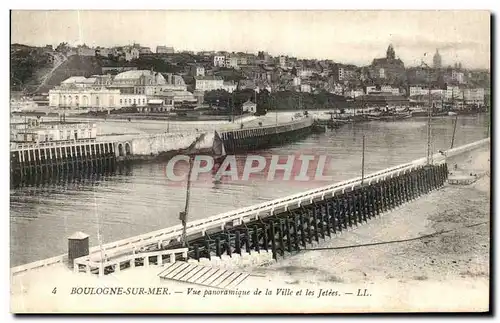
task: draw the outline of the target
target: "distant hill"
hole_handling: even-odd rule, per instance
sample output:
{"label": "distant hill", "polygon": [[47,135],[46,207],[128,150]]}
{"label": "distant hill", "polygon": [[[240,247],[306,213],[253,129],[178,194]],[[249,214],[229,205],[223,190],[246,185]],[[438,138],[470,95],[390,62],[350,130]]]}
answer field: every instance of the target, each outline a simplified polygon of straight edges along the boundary
{"label": "distant hill", "polygon": [[82,76],[89,77],[96,74],[101,74],[101,63],[99,59],[95,57],[73,55],[68,58],[68,60],[61,64],[52,74],[47,81],[45,85],[40,88],[39,92],[46,92],[59,84],[66,79],[72,76]]}
{"label": "distant hill", "polygon": [[[38,88],[38,93],[46,92],[66,79],[72,76],[90,76],[94,74],[101,74],[101,63],[98,57],[80,56],[75,55],[71,56],[54,70],[53,69],[54,65],[51,60],[51,54],[43,51],[43,49],[19,44],[11,44],[10,71],[10,87],[11,91],[24,91],[31,93]],[[48,78],[43,86],[39,86],[47,76]]]}

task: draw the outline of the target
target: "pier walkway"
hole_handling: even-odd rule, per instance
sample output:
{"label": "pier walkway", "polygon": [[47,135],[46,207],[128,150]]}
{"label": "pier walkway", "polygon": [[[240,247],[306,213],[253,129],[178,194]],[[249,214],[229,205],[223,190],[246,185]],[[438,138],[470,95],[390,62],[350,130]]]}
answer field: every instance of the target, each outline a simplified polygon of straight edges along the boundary
{"label": "pier walkway", "polygon": [[[267,202],[216,215],[211,217],[187,223],[187,236],[189,240],[204,238],[215,232],[224,232],[228,228],[237,227],[249,222],[281,214],[298,209],[300,211],[302,206],[312,206],[345,193],[353,192],[343,206],[344,211],[349,211],[349,225],[365,212],[357,207],[358,203],[366,200],[367,195],[360,194],[366,186],[379,183],[386,192],[379,204],[383,211],[402,202],[410,200],[413,194],[429,192],[434,187],[439,187],[443,181],[443,176],[447,176],[441,166],[445,165],[447,158],[478,148],[489,145],[490,137],[489,138],[433,155],[433,167],[438,167],[427,170],[423,168],[426,164],[426,158],[422,158],[409,163],[390,168],[368,175],[363,179],[357,178]],[[75,264],[84,267],[88,266],[89,262],[96,263],[101,262],[101,253],[108,259],[124,255],[166,249],[173,245],[178,245],[183,232],[181,224],[175,226],[106,244],[102,248],[96,247],[91,248],[88,256],[75,259]],[[211,242],[208,251],[215,251],[219,257],[224,252],[230,253],[240,251],[261,248],[261,243],[254,244],[248,233],[240,235],[243,240],[236,239],[233,234],[227,235],[231,246],[229,250],[222,240],[217,243]],[[10,273],[15,274],[66,262],[67,254],[12,268]],[[310,222],[309,228],[314,228],[312,233],[308,232],[309,240],[313,235],[324,234],[336,229],[329,227],[331,223],[323,218],[323,222]],[[282,237],[284,233],[289,234],[294,230],[274,232],[274,226],[270,226],[266,232],[280,234],[280,245],[284,245],[284,240],[288,246],[294,238]],[[197,258],[197,252],[203,251],[190,249],[187,257]],[[372,205],[364,209],[374,214],[374,210]],[[430,177],[422,177],[425,173],[427,171]],[[312,217],[320,216],[313,211]],[[258,237],[261,242],[265,234]],[[398,179],[405,174],[404,180]],[[265,245],[269,246],[270,241],[266,241]],[[291,223],[286,222],[287,227]],[[331,218],[334,222],[338,220]]]}

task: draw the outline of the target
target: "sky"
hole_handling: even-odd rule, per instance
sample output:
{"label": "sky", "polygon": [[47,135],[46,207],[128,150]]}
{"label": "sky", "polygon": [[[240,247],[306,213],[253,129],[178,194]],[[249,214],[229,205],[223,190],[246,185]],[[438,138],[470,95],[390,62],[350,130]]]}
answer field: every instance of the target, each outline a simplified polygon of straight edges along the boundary
{"label": "sky", "polygon": [[103,11],[74,10],[70,11],[11,11],[11,42],[32,45],[58,44],[63,41],[75,45],[84,43],[93,46],[110,46],[131,44],[135,42],[150,47],[154,51],[157,45],[173,46],[177,50],[218,50],[250,52],[255,53],[260,50],[268,51],[272,55],[287,55],[302,58],[329,59],[346,64],[367,65],[375,58],[384,57],[389,44],[393,44],[397,56],[408,66],[418,66],[422,60],[430,64],[435,52],[438,48],[445,66],[460,62],[466,68],[490,68],[490,13],[486,11],[288,11],[177,11],[173,10],[143,11]]}

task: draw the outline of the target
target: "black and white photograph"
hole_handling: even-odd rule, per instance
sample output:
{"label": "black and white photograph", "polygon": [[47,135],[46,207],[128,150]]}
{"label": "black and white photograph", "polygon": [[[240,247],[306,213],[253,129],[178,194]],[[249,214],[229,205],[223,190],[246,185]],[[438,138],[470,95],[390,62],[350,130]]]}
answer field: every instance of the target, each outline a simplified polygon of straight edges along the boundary
{"label": "black and white photograph", "polygon": [[491,225],[490,139],[491,135],[491,37],[492,13],[485,10],[107,10],[10,10],[10,155],[9,248],[10,252],[10,313],[251,313],[485,313],[490,311]]}

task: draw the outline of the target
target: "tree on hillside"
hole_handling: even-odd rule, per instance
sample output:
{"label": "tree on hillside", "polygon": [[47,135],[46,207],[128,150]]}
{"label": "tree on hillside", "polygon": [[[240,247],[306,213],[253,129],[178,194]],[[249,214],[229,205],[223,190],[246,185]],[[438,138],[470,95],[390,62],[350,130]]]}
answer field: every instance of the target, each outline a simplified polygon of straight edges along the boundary
{"label": "tree on hillside", "polygon": [[63,42],[61,43],[56,47],[55,51],[59,52],[63,52],[64,53],[69,51],[70,49],[70,47],[68,43],[67,42]]}
{"label": "tree on hillside", "polygon": [[163,73],[181,73],[182,68],[171,64],[163,60],[163,59],[152,56],[142,56],[138,58],[130,61],[126,64],[129,66],[137,67],[138,69],[147,70],[153,69],[158,72]]}
{"label": "tree on hillside", "polygon": [[22,50],[16,51],[11,53],[10,64],[10,77],[11,87],[15,89],[20,89],[33,78],[37,70],[43,68],[48,67],[49,63],[47,55],[33,51],[28,48]]}
{"label": "tree on hillside", "polygon": [[260,91],[257,95],[257,99],[256,114],[259,115],[265,115],[270,108],[271,100],[269,91],[265,89]]}

